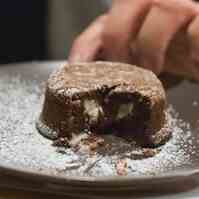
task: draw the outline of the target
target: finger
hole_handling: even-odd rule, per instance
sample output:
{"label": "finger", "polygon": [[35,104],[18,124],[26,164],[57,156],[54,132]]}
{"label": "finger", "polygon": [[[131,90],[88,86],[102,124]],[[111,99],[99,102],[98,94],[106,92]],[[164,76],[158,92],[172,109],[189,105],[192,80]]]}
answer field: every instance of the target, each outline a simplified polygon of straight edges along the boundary
{"label": "finger", "polygon": [[170,44],[167,51],[165,61],[164,68],[164,72],[172,73],[173,74],[182,76],[187,77],[192,77],[192,62],[190,58],[190,44],[188,40],[187,33],[187,29],[183,28],[185,29],[183,29],[175,35]]}
{"label": "finger", "polygon": [[159,0],[155,0],[153,7],[150,11],[141,29],[136,42],[135,46],[138,59],[140,65],[153,71],[158,74],[163,71],[164,60],[166,51],[170,42],[176,33],[183,27],[189,23],[192,18],[196,15],[195,9],[195,5],[192,1],[188,0],[169,0],[165,1]]}
{"label": "finger", "polygon": [[199,13],[198,15],[190,25],[187,32],[188,34],[188,38],[190,43],[191,53],[191,57],[199,63]]}
{"label": "finger", "polygon": [[106,18],[106,15],[102,15],[104,16],[101,16],[86,29],[74,42],[72,46],[71,50],[69,54],[68,61],[71,62],[83,62],[92,61],[96,59],[97,59],[98,54],[102,46],[102,41],[101,36],[104,26],[104,22]]}
{"label": "finger", "polygon": [[189,44],[190,44],[190,54],[192,62],[191,65],[193,66],[190,69],[193,77],[194,79],[199,80],[199,12],[198,10],[198,15],[190,25],[187,32]]}
{"label": "finger", "polygon": [[140,27],[142,21],[150,8],[151,0],[119,0],[114,3],[112,8],[109,13],[108,17],[105,24],[105,31],[103,34],[103,40],[106,45],[106,47],[104,50],[105,54],[107,57],[107,59],[114,61],[118,61],[129,62],[131,59],[130,51],[129,47],[130,41],[134,38]]}

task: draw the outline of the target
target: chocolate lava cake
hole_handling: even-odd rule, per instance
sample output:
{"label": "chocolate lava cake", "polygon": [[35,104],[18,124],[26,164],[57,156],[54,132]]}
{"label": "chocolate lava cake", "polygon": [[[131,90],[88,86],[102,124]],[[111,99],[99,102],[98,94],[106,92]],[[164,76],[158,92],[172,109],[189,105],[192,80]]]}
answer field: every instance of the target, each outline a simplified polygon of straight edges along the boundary
{"label": "chocolate lava cake", "polygon": [[165,111],[166,101],[165,91],[161,83],[155,75],[149,71],[129,64],[105,62],[92,62],[90,63],[85,63],[67,64],[53,73],[47,82],[44,105],[37,126],[39,130],[42,134],[47,134],[52,138],[56,138],[65,137],[69,139],[73,136],[85,132],[92,132],[100,134],[105,134],[112,133],[122,137],[130,138],[131,137],[140,138],[142,146],[155,146],[164,143],[168,138],[171,133],[164,128],[166,121]]}

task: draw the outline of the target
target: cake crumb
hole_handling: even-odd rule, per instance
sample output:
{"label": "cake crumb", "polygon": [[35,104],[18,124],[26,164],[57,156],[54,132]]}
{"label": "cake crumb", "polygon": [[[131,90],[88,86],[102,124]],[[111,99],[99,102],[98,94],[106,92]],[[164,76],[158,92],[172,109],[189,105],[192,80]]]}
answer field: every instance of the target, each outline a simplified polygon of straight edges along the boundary
{"label": "cake crumb", "polygon": [[128,174],[127,169],[127,163],[126,159],[120,159],[116,164],[116,170],[118,175],[125,176]]}
{"label": "cake crumb", "polygon": [[65,137],[63,138],[59,138],[54,141],[52,145],[58,147],[68,147],[66,148],[70,147],[69,140]]}
{"label": "cake crumb", "polygon": [[149,157],[147,158],[155,156],[160,150],[159,149],[145,148],[143,150],[143,154],[145,158]]}
{"label": "cake crumb", "polygon": [[97,136],[91,136],[89,142],[88,140],[89,144],[89,149],[92,151],[96,150],[97,148],[104,145],[105,141],[104,139]]}

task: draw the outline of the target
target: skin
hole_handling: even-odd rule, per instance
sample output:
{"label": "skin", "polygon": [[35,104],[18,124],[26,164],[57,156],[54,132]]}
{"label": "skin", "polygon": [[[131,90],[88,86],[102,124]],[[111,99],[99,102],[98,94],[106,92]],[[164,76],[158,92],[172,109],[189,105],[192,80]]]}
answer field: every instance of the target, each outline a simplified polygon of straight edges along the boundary
{"label": "skin", "polygon": [[186,76],[195,80],[199,80],[199,4],[191,0],[115,0],[110,10],[106,13],[95,20],[74,42],[69,55],[69,62],[84,62],[97,60],[118,61],[137,65],[151,70],[158,75],[163,72],[169,72],[180,75]]}

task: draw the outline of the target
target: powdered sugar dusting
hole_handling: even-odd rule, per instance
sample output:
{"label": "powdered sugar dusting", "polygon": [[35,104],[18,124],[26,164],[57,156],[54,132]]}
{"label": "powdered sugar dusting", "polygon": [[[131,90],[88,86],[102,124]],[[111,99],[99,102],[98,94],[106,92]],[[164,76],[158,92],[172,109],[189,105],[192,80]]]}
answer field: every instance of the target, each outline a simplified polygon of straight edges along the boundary
{"label": "powdered sugar dusting", "polygon": [[60,147],[52,147],[52,141],[41,136],[37,131],[35,127],[35,122],[38,118],[41,108],[43,99],[42,94],[43,92],[41,87],[36,80],[34,81],[28,81],[22,78],[24,76],[11,76],[2,76],[0,80],[0,160],[1,164],[5,165],[38,172],[57,175],[72,176],[70,175],[81,176],[108,176],[117,175],[116,163],[123,157],[127,163],[127,175],[139,176],[142,175],[157,175],[183,166],[187,167],[191,162],[192,156],[198,155],[197,148],[194,144],[190,125],[179,119],[179,116],[171,106],[168,110],[170,116],[169,121],[170,125],[173,129],[173,137],[165,145],[160,148],[160,152],[156,155],[147,159],[135,160],[131,158],[132,152],[136,153],[133,148],[132,151],[127,150],[121,153],[119,151],[127,145],[121,140],[114,141],[115,137],[112,137],[115,152],[111,153],[98,153],[91,155],[87,152],[83,150],[77,151]]}
{"label": "powdered sugar dusting", "polygon": [[56,70],[51,74],[49,79],[51,79],[47,81],[48,87],[52,90],[50,91],[55,92],[55,94],[69,97],[80,91],[78,88],[74,88],[70,87],[67,88],[65,84],[67,84],[67,83],[63,75],[64,66],[62,66]]}

